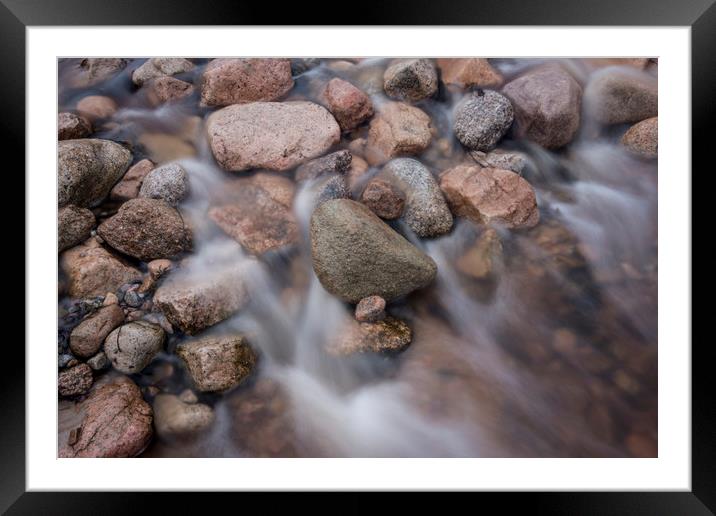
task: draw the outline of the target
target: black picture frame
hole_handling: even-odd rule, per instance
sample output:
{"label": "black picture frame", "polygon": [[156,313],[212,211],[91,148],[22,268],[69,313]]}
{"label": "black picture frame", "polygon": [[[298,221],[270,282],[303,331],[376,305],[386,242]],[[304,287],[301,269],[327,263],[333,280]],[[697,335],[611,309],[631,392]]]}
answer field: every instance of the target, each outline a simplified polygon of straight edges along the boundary
{"label": "black picture frame", "polygon": [[[309,8],[305,2],[277,5],[259,2],[167,0],[0,0],[0,39],[5,73],[0,83],[2,147],[13,150],[16,193],[25,189],[20,170],[24,170],[23,139],[25,135],[25,30],[27,26],[66,25],[312,25],[466,25],[691,26],[692,62],[692,167],[708,175],[713,166],[708,148],[716,107],[716,0],[521,0],[440,2],[425,0],[358,5],[349,14],[335,15],[343,6]],[[712,343],[710,339],[692,343],[692,492],[478,493],[480,507],[498,506],[500,511],[522,509],[551,514],[666,514],[716,514],[716,413],[710,376]],[[206,509],[206,501],[189,500],[185,494],[87,493],[72,492],[54,493],[25,492],[25,351],[20,345],[7,343],[3,352],[5,367],[0,375],[2,413],[0,455],[0,509],[8,514],[115,514],[147,508],[146,496],[153,496],[164,511],[179,507],[182,514],[196,507]],[[384,504],[381,494],[352,494],[343,512],[372,510]],[[256,495],[210,493],[212,506],[225,503],[230,496],[242,496],[240,509],[255,501]],[[428,510],[433,502],[443,511],[452,503],[465,503],[462,495],[450,503],[430,501],[416,492],[409,501]],[[314,493],[299,497],[314,510],[332,510],[332,503]],[[335,13],[319,22],[316,12]]]}

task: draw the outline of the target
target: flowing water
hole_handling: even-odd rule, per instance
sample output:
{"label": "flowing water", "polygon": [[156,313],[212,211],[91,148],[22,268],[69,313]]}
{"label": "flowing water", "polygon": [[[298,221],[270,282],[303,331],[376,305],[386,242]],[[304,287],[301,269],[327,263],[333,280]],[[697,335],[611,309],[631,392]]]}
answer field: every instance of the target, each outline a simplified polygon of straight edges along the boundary
{"label": "flowing water", "polygon": [[[322,347],[353,309],[324,291],[312,270],[307,232],[313,201],[310,185],[300,187],[293,205],[304,237],[299,248],[254,260],[207,219],[205,211],[233,175],[216,167],[200,127],[209,110],[198,108],[197,95],[178,103],[149,109],[125,72],[94,89],[72,87],[77,60],[59,62],[59,111],[72,109],[79,98],[91,94],[111,95],[121,108],[95,135],[131,145],[136,161],[146,156],[158,163],[177,159],[189,172],[192,194],[180,207],[195,228],[195,249],[182,274],[205,274],[225,262],[247,261],[253,298],[248,308],[209,331],[237,330],[246,333],[261,356],[257,372],[244,384],[224,395],[200,395],[200,400],[215,407],[216,421],[210,430],[192,439],[171,441],[155,438],[143,456],[419,456],[423,457],[596,456],[656,455],[657,408],[657,165],[629,155],[618,143],[625,126],[603,131],[585,117],[578,137],[565,149],[554,153],[508,135],[498,147],[523,152],[529,159],[523,175],[535,188],[541,215],[539,226],[527,231],[498,230],[503,250],[488,279],[470,279],[455,264],[487,229],[458,218],[451,233],[436,239],[417,239],[404,224],[392,225],[439,264],[435,284],[389,306],[390,313],[407,321],[413,330],[413,343],[397,356],[363,355],[339,359],[324,354]],[[332,59],[298,75],[287,100],[316,99],[324,82],[337,75],[369,92],[375,105],[385,102],[381,76],[388,60],[370,59],[354,62]],[[452,109],[464,94],[441,89],[435,98],[417,104],[430,115],[436,132],[430,148],[417,158],[435,174],[471,159],[452,135]],[[191,381],[172,351],[183,337],[174,332],[165,351],[145,371],[132,377],[139,385],[179,394]],[[492,61],[508,80],[541,60],[505,59]],[[583,84],[597,67],[580,59],[562,61]],[[113,214],[117,207],[108,202],[95,210],[99,221]],[[197,60],[198,69],[182,76],[197,83],[205,60]],[[340,149],[367,132],[365,127],[340,141]],[[143,60],[133,60],[127,69],[135,69]]]}

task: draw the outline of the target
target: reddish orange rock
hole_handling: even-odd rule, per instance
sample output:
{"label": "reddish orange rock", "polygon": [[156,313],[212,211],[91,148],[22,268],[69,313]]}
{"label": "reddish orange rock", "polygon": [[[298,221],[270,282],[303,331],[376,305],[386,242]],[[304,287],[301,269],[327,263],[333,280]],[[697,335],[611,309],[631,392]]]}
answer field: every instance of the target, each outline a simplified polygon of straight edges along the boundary
{"label": "reddish orange rock", "polygon": [[323,96],[327,106],[338,122],[342,131],[350,131],[372,117],[374,113],[373,105],[367,94],[347,81],[337,78],[333,78],[327,85],[323,93]]}
{"label": "reddish orange rock", "polygon": [[463,87],[479,86],[496,88],[502,85],[503,81],[501,74],[490,65],[487,59],[481,58],[444,58],[442,59],[437,59],[437,65],[441,73],[441,79],[445,84]]}
{"label": "reddish orange rock", "polygon": [[535,226],[539,221],[539,212],[537,208],[535,192],[529,183],[518,175],[510,171],[492,168],[482,168],[478,166],[460,165],[443,173],[440,180],[440,186],[452,210],[456,215],[463,216],[478,223],[489,223],[494,222],[509,228],[527,228]]}
{"label": "reddish orange rock", "polygon": [[148,159],[143,159],[135,164],[127,171],[123,177],[112,189],[110,193],[110,199],[120,201],[125,201],[136,198],[138,195],[143,181],[146,176],[154,167],[154,163]]}
{"label": "reddish orange rock", "polygon": [[71,433],[71,441],[60,447],[59,457],[132,457],[140,454],[150,441],[152,434],[152,411],[150,406],[144,401],[140,390],[129,378],[122,376],[104,384],[96,386],[82,405],[84,416],[80,426]]}
{"label": "reddish orange rock", "polygon": [[371,120],[366,148],[366,157],[369,163],[374,164],[384,163],[394,157],[402,155],[416,155],[424,151],[429,145],[432,137],[430,116],[418,108],[401,102],[389,102],[380,107],[377,115]]}
{"label": "reddish orange rock", "polygon": [[222,58],[212,60],[207,66],[204,72],[201,95],[201,104],[207,106],[223,106],[250,102],[279,100],[294,86],[289,59],[244,59]]}

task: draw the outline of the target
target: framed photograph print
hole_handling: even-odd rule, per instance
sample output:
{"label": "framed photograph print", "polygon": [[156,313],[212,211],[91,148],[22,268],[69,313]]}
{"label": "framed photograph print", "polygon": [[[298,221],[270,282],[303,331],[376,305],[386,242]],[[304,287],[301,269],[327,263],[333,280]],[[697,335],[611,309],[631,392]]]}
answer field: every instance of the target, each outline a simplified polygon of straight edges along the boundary
{"label": "framed photograph print", "polygon": [[350,491],[357,512],[379,503],[371,491],[469,492],[492,506],[557,514],[712,514],[716,508],[714,406],[708,342],[692,338],[692,169],[708,171],[708,137],[714,110],[716,9],[711,1],[421,2],[344,6],[352,15],[317,21],[308,5],[278,6],[128,0],[112,2],[0,0],[5,75],[2,83],[3,139],[16,164],[6,169],[8,198],[25,198],[24,243],[25,343],[5,346],[1,509],[9,514],[127,513],[161,491],[162,510],[205,508],[180,492],[241,497],[252,491],[323,491]]}

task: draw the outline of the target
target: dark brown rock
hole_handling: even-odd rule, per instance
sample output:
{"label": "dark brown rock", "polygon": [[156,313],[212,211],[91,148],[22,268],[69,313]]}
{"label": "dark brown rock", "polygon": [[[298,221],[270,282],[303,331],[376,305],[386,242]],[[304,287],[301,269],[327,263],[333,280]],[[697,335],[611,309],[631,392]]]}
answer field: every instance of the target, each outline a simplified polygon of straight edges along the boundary
{"label": "dark brown rock", "polygon": [[384,72],[384,88],[387,95],[392,98],[416,102],[431,97],[437,92],[438,86],[437,70],[430,59],[401,59],[393,61]]}
{"label": "dark brown rock", "polygon": [[368,182],[361,196],[361,202],[367,206],[377,215],[383,219],[388,220],[398,219],[403,213],[405,205],[405,198],[404,194],[389,182],[384,180],[375,178]]}
{"label": "dark brown rock", "polygon": [[62,251],[78,244],[88,239],[95,224],[95,219],[94,215],[90,210],[72,205],[69,205],[59,209],[58,214],[58,251]]}
{"label": "dark brown rock", "polygon": [[58,140],[80,139],[89,136],[92,132],[92,125],[85,117],[73,113],[63,112],[58,114]]}
{"label": "dark brown rock", "polygon": [[67,397],[77,396],[88,392],[92,386],[93,380],[92,368],[86,364],[82,363],[59,373],[58,382],[58,392],[60,396]]}
{"label": "dark brown rock", "polygon": [[184,361],[197,389],[203,392],[223,391],[239,385],[252,371],[256,362],[256,356],[244,337],[239,335],[230,335],[217,337],[207,337],[183,343],[177,347],[176,353]]}
{"label": "dark brown rock", "polygon": [[192,238],[190,229],[186,226],[180,212],[162,200],[143,198],[138,198],[125,202],[115,215],[98,226],[98,233],[108,245],[126,254],[144,261],[148,261],[159,258],[170,258],[191,248]]}
{"label": "dark brown rock", "polygon": [[296,171],[295,177],[296,181],[305,181],[315,179],[322,175],[332,173],[345,174],[350,167],[352,160],[352,156],[349,150],[341,150],[310,161],[299,166]]}

